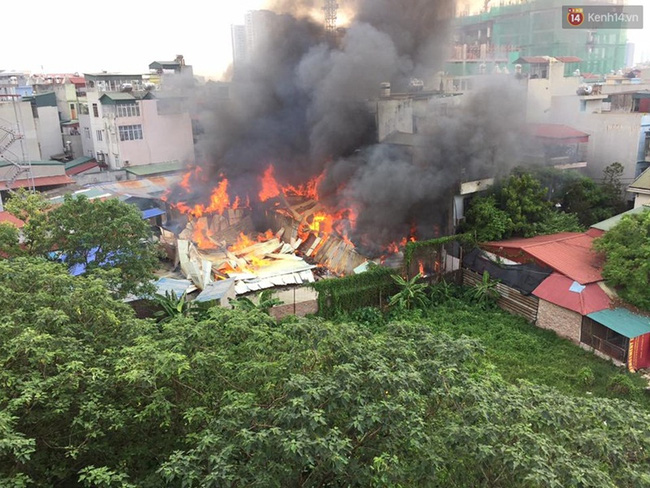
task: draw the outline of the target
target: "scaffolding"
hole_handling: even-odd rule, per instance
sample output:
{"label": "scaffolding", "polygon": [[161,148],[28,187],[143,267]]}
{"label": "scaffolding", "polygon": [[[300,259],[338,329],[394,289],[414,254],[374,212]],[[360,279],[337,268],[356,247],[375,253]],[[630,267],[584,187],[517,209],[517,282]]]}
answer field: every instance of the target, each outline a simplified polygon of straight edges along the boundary
{"label": "scaffolding", "polygon": [[335,32],[337,27],[337,13],[339,5],[336,0],[325,0],[324,7],[321,9],[324,11],[325,21],[325,28],[326,32],[331,33]]}

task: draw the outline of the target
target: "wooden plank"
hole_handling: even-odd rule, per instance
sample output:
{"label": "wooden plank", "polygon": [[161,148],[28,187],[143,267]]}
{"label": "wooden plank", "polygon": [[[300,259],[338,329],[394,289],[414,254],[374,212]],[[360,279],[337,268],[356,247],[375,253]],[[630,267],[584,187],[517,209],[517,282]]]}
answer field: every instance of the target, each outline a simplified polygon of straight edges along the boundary
{"label": "wooden plank", "polygon": [[[527,296],[522,294],[517,290],[509,287],[502,283],[498,283],[496,288],[500,296],[496,303],[503,309],[511,313],[522,316],[531,322],[535,322],[537,318],[539,300],[533,296]],[[482,282],[482,276],[467,269],[463,269],[463,284],[467,286],[476,286]]]}

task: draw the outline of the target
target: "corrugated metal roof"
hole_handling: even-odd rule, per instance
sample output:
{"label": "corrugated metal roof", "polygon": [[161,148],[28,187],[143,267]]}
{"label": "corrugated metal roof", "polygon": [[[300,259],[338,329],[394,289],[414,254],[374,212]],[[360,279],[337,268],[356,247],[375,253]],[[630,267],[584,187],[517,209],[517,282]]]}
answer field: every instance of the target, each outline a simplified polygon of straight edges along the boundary
{"label": "corrugated metal roof", "polygon": [[604,231],[609,231],[613,227],[619,223],[624,216],[638,214],[648,210],[650,210],[650,205],[643,205],[633,209],[622,213],[605,220],[592,225],[591,228],[598,229]]}
{"label": "corrugated metal roof", "polygon": [[173,175],[160,176],[110,183],[102,183],[95,186],[116,194],[123,195],[138,196],[146,198],[157,197],[161,195],[168,189],[181,180],[181,175]]}
{"label": "corrugated metal roof", "polygon": [[629,185],[628,190],[634,193],[634,189],[646,190],[650,190],[650,168],[648,168],[637,178]]}
{"label": "corrugated metal roof", "polygon": [[181,161],[171,161],[167,162],[137,166],[132,166],[123,169],[128,173],[139,176],[145,176],[164,173],[179,171],[183,170],[185,166]]}
{"label": "corrugated metal roof", "polygon": [[24,222],[16,217],[10,213],[6,211],[1,211],[0,214],[0,222],[5,222],[10,223],[14,225],[19,228],[21,228],[24,226]]}
{"label": "corrugated metal roof", "polygon": [[113,101],[128,101],[135,102],[136,98],[130,93],[126,92],[108,92],[100,97],[100,102],[105,97]]}
{"label": "corrugated metal roof", "polygon": [[507,254],[507,258],[514,259],[514,250],[524,254],[515,259],[522,262],[534,260],[549,267],[562,274],[582,284],[602,281],[602,259],[592,248],[594,237],[583,233],[571,233],[567,232],[525,239],[486,243],[481,246],[499,255]]}
{"label": "corrugated metal roof", "polygon": [[222,280],[209,283],[201,293],[194,299],[198,302],[217,300],[221,300],[225,296],[232,290],[234,290],[235,284],[235,280],[231,278],[229,279]]}
{"label": "corrugated metal roof", "polygon": [[65,165],[66,170],[71,169],[75,167],[93,160],[93,158],[88,156],[84,156],[80,157],[64,163]]}
{"label": "corrugated metal roof", "polygon": [[143,210],[142,213],[142,218],[145,219],[153,218],[154,217],[165,214],[165,211],[158,208],[150,208],[152,209]]}
{"label": "corrugated metal roof", "polygon": [[596,312],[589,314],[588,317],[614,331],[622,335],[631,339],[642,335],[650,333],[650,318],[636,314],[624,308],[617,308],[615,309],[609,309]]}
{"label": "corrugated metal roof", "polygon": [[165,296],[167,292],[172,292],[179,298],[185,293],[189,293],[197,289],[190,280],[184,279],[178,279],[163,277],[153,284],[156,286],[156,293],[160,295]]}
{"label": "corrugated metal roof", "polygon": [[610,304],[610,299],[597,283],[592,283],[585,286],[577,285],[575,281],[558,273],[553,273],[542,282],[532,293],[539,298],[564,308],[574,311],[583,315],[587,315],[591,313],[609,308]]}
{"label": "corrugated metal roof", "polygon": [[564,140],[569,139],[586,139],[585,143],[589,137],[589,134],[578,130],[566,125],[560,124],[531,124],[526,125],[527,132],[536,137],[548,139]]}
{"label": "corrugated metal roof", "polygon": [[[40,177],[34,178],[33,182],[35,187],[43,187],[50,186],[65,185],[74,183],[74,181],[66,175],[60,175],[58,176]],[[11,186],[12,189],[19,188],[30,187],[32,183],[32,179],[19,179],[14,182]]]}
{"label": "corrugated metal roof", "polygon": [[[93,200],[99,198],[103,199],[116,197],[117,196],[100,188],[88,188],[86,189],[78,190],[69,194],[75,196],[79,196],[83,195],[90,200]],[[54,204],[59,204],[63,203],[64,199],[64,194],[56,197],[50,198],[50,201]]]}

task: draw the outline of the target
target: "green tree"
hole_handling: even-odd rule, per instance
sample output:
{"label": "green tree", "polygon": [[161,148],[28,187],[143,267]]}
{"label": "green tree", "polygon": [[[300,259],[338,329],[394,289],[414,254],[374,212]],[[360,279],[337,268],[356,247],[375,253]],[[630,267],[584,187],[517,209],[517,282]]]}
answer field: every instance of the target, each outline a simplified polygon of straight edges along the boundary
{"label": "green tree", "polygon": [[408,280],[398,275],[392,275],[393,279],[399,288],[398,292],[390,298],[389,307],[404,310],[410,310],[416,308],[425,308],[429,303],[428,297],[426,292],[427,284],[418,282],[423,276],[419,273]]}
{"label": "green tree", "polygon": [[591,178],[582,178],[569,183],[564,188],[561,203],[564,211],[576,214],[581,224],[585,226],[589,226],[595,223],[606,219],[614,215],[614,210],[608,206],[608,199],[601,185],[596,184]]}
{"label": "green tree", "polygon": [[231,299],[230,302],[233,308],[237,308],[246,311],[258,310],[270,315],[270,309],[275,306],[282,305],[284,302],[278,298],[272,296],[274,291],[269,289],[263,291],[257,295],[256,302],[248,297],[240,297],[235,299]]}
{"label": "green tree", "polygon": [[605,254],[606,259],[603,268],[603,276],[606,281],[617,288],[622,298],[639,307],[650,310],[650,212],[646,211],[639,214],[624,216],[619,223],[601,237],[595,241],[595,248]]}
{"label": "green tree", "polygon": [[624,172],[624,166],[618,162],[614,162],[608,166],[603,171],[603,181],[602,186],[607,199],[608,206],[613,209],[613,214],[617,214],[622,212],[625,210],[625,206],[623,184],[621,180]]}
{"label": "green tree", "polygon": [[[7,486],[136,486],[145,488],[165,486],[421,486],[444,487],[490,486],[524,487],[541,486],[638,487],[650,483],[650,415],[629,402],[566,396],[553,389],[503,382],[482,354],[480,345],[464,336],[454,339],[424,323],[399,320],[373,330],[354,324],[305,319],[279,324],[262,312],[212,308],[202,320],[184,316],[168,323],[136,320],[128,306],[111,298],[104,283],[93,276],[72,278],[62,265],[31,257],[0,262],[0,409],[0,484]],[[466,309],[457,314],[476,327],[476,318]]]}
{"label": "green tree", "polygon": [[499,294],[497,287],[498,281],[492,279],[487,271],[484,271],[480,282],[475,285],[472,294],[473,298],[479,306],[486,308],[496,304]]}
{"label": "green tree", "polygon": [[112,288],[118,295],[123,297],[130,293],[141,294],[151,290],[150,281],[153,277],[153,271],[158,267],[158,254],[151,240],[151,231],[147,222],[142,219],[140,211],[135,206],[127,204],[117,199],[99,200],[90,201],[83,196],[74,197],[66,195],[63,204],[54,208],[48,215],[50,238],[53,248],[66,255],[66,265],[84,264],[88,273],[101,268],[119,270],[119,276],[111,282]]}
{"label": "green tree", "polygon": [[582,232],[586,229],[580,222],[577,214],[564,212],[560,210],[550,211],[545,217],[536,227],[538,234],[542,235],[559,233],[562,232]]}
{"label": "green tree", "polygon": [[[87,273],[98,273],[111,283],[113,292],[122,298],[130,293],[143,294],[153,291],[150,282],[158,265],[158,253],[151,239],[151,230],[136,207],[115,199],[91,201],[84,196],[66,195],[62,204],[55,207],[40,194],[23,192],[16,194],[7,204],[7,210],[26,222],[22,230],[24,241],[21,252],[16,251],[13,255],[24,253],[29,255],[51,257],[51,252],[55,251],[65,256],[67,266],[84,265]],[[108,269],[108,273],[101,272]]]}
{"label": "green tree", "polygon": [[0,258],[5,257],[14,257],[23,254],[23,251],[20,245],[20,233],[18,228],[11,223],[5,222],[0,222]]}
{"label": "green tree", "polygon": [[469,231],[475,233],[477,242],[495,241],[509,236],[513,226],[512,221],[506,212],[497,207],[496,198],[492,195],[484,197],[479,197],[473,200],[468,210],[465,215],[465,220],[462,231],[466,232]]}
{"label": "green tree", "polygon": [[[23,238],[22,245],[18,254],[26,254],[34,256],[39,255],[43,255],[51,250],[51,244],[47,222],[49,212],[52,208],[52,204],[40,193],[34,193],[25,189],[21,189],[11,194],[11,198],[7,201],[5,207],[7,211],[26,223],[21,230]],[[15,245],[19,244],[16,240]]]}
{"label": "green tree", "polygon": [[497,190],[496,196],[499,207],[506,212],[512,222],[511,231],[513,235],[528,237],[536,234],[536,225],[542,222],[551,210],[552,204],[546,199],[547,193],[538,180],[528,173],[512,174]]}

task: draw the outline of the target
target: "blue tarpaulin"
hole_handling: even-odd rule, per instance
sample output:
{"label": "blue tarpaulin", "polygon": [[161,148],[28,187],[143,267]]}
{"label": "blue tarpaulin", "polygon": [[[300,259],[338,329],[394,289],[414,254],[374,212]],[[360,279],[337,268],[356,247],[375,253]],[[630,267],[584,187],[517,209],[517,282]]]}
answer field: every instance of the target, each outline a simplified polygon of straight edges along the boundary
{"label": "blue tarpaulin", "polygon": [[147,219],[155,217],[160,215],[164,215],[165,211],[161,209],[157,208],[150,208],[152,209],[143,210],[142,213],[142,217],[143,219]]}

